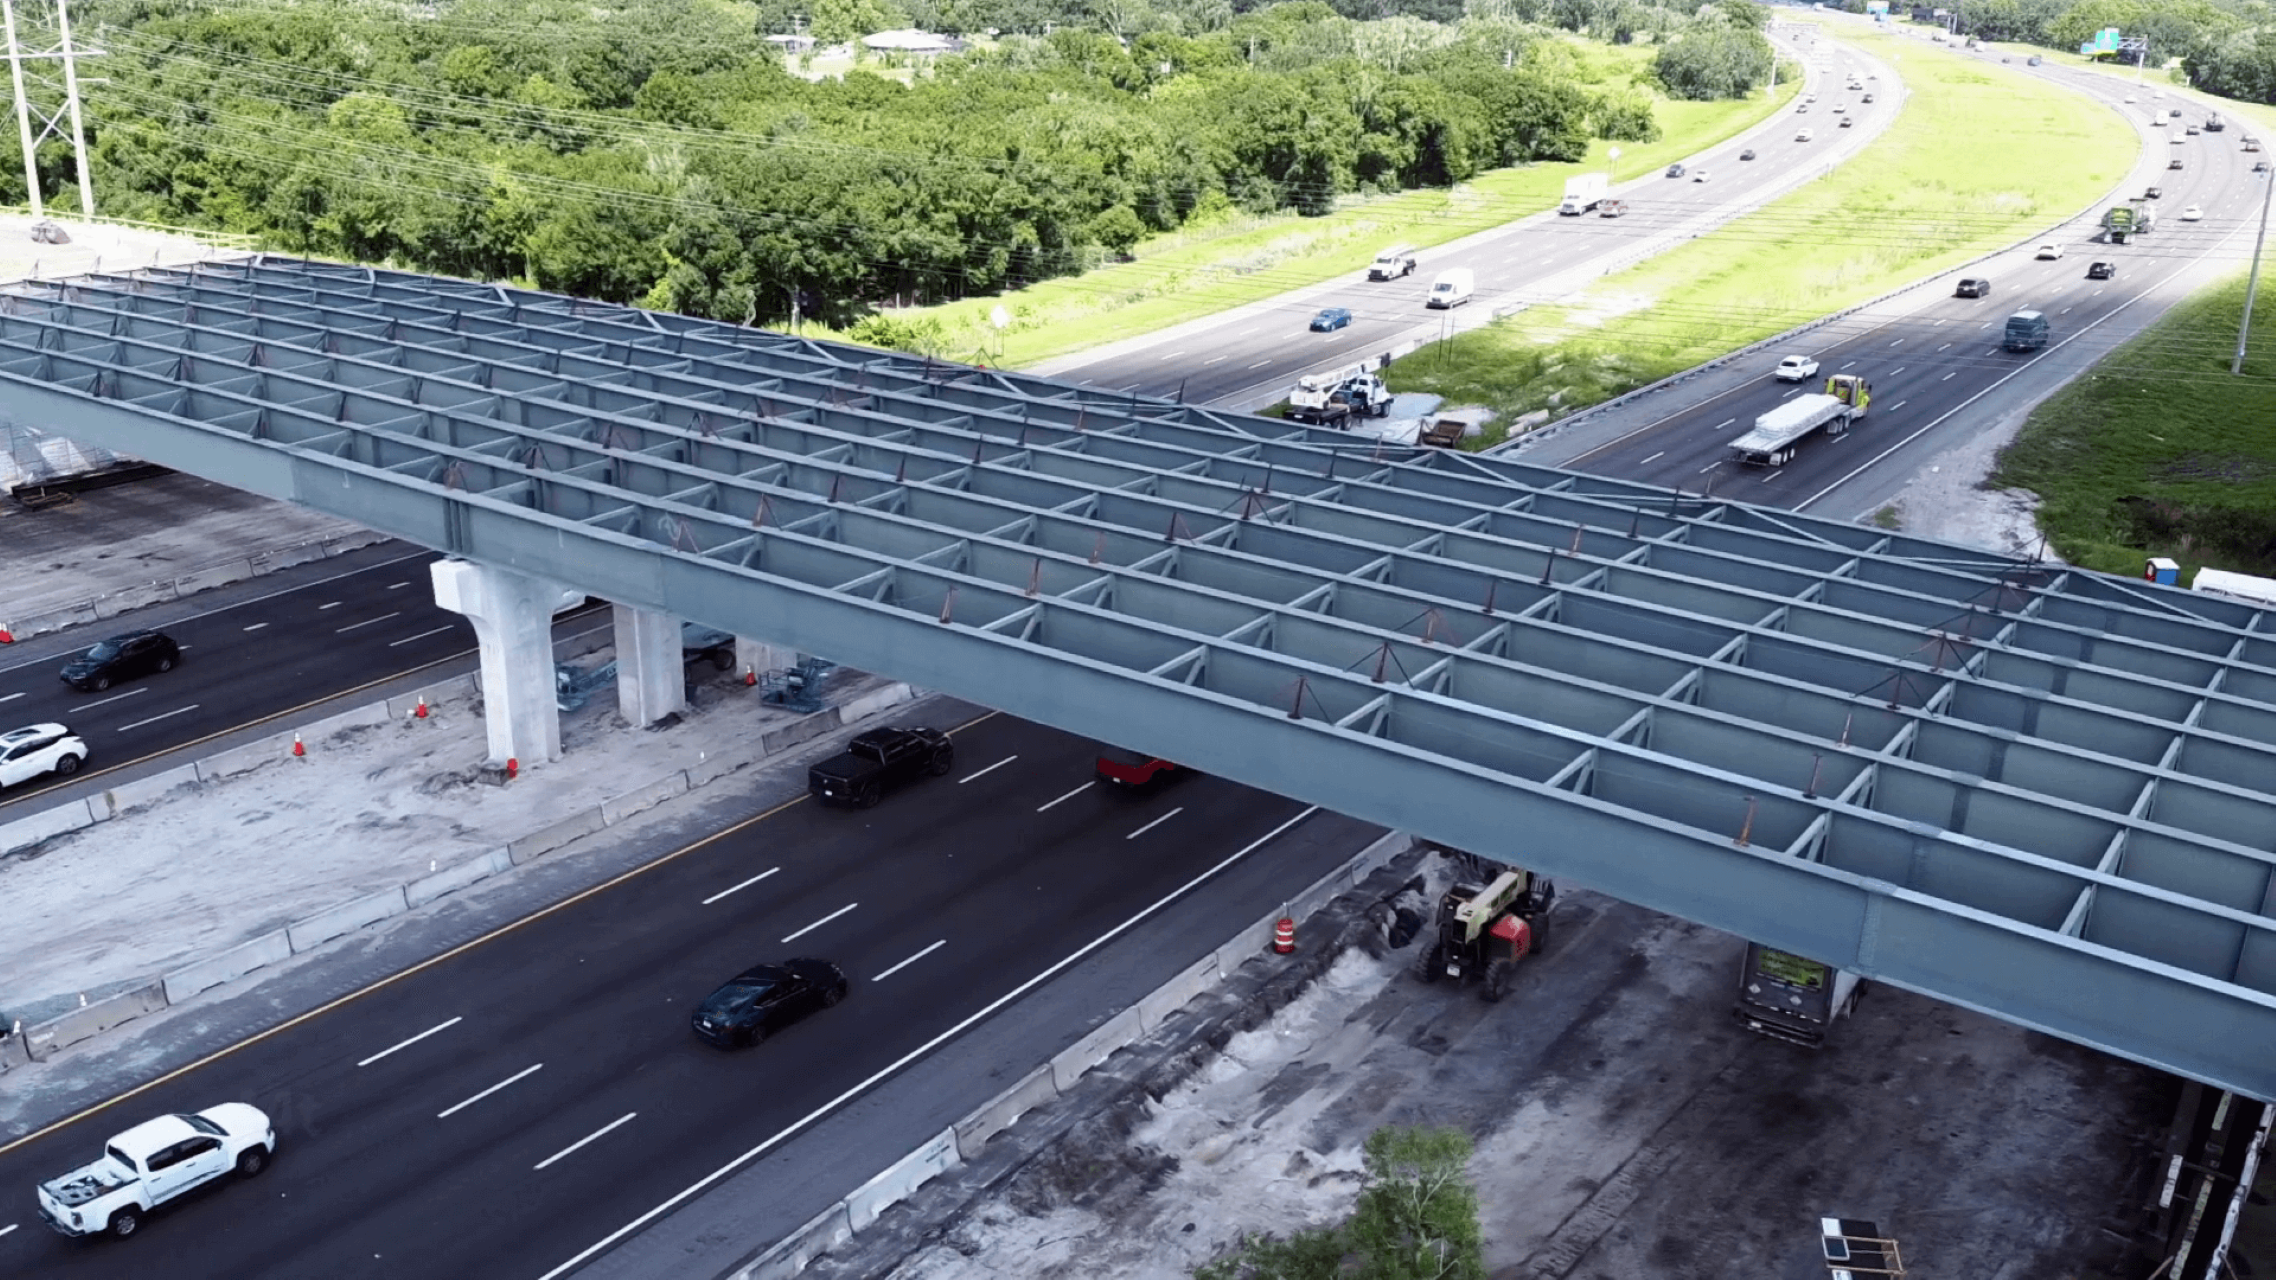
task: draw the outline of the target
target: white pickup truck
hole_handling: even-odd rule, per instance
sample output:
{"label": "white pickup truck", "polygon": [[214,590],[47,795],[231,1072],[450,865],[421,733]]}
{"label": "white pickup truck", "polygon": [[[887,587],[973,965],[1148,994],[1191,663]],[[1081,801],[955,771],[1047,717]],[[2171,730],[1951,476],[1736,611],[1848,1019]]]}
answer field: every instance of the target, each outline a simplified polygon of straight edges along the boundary
{"label": "white pickup truck", "polygon": [[38,1187],[40,1216],[58,1232],[74,1238],[104,1232],[119,1238],[132,1236],[152,1209],[233,1171],[246,1178],[264,1170],[275,1147],[275,1132],[266,1114],[244,1103],[225,1103],[198,1113],[163,1116],[140,1124],[112,1138],[100,1159]]}

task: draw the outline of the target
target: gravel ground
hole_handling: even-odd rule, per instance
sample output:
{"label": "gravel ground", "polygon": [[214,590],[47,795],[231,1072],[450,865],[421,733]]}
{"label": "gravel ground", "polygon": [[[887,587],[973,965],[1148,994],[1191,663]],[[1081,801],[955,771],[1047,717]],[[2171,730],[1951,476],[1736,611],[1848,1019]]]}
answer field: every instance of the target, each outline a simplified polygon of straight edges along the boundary
{"label": "gravel ground", "polygon": [[[963,1213],[930,1227],[885,1223],[891,1234],[928,1242],[889,1271],[894,1280],[1185,1276],[1247,1232],[1284,1232],[1349,1213],[1365,1136],[1383,1123],[1455,1125],[1472,1134],[1489,1269],[1496,1280],[1802,1280],[1824,1274],[1816,1243],[1820,1215],[1874,1219],[1899,1238],[1914,1274],[1996,1280],[2100,1276],[2127,1265],[2128,1206],[2139,1201],[2172,1101],[2160,1074],[1901,991],[1877,988],[1817,1053],[1746,1033],[1728,1014],[1743,946],[1737,939],[1581,890],[1560,896],[1552,950],[1529,961],[1508,1000],[1491,1006],[1470,989],[1419,984],[1410,973],[1416,950],[1342,956],[1318,984],[1157,1097],[1134,1090],[1132,1122],[1085,1124]],[[867,1254],[837,1261],[825,1275],[878,1274],[893,1264]]]}

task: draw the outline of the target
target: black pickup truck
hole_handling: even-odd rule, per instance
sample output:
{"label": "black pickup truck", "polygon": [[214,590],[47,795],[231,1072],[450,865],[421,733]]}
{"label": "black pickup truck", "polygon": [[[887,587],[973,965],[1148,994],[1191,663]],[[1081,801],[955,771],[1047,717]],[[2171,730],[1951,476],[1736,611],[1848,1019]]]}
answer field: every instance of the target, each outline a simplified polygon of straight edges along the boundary
{"label": "black pickup truck", "polygon": [[888,728],[866,731],[852,739],[845,752],[810,766],[809,793],[824,805],[843,804],[866,809],[878,803],[884,792],[922,774],[943,775],[953,769],[953,745],[942,731],[929,728]]}

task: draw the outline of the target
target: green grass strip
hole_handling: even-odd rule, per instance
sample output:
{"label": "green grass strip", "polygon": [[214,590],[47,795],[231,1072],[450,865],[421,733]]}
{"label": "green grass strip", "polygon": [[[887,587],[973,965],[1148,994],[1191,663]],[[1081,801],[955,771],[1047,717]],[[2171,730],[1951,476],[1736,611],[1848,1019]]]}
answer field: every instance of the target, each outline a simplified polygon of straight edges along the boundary
{"label": "green grass strip", "polygon": [[2038,407],[2001,458],[1989,484],[2030,489],[2043,499],[2037,518],[2057,553],[2075,564],[2112,573],[2138,575],[2147,556],[2170,556],[2184,565],[2184,583],[2202,565],[2258,574],[2276,573],[2276,317],[2269,314],[2272,290],[2262,288],[2242,377],[2229,373],[2246,287],[2241,273],[2188,299]]}
{"label": "green grass strip", "polygon": [[[1595,143],[1587,160],[1491,171],[1454,188],[1417,190],[1368,200],[1319,218],[1286,214],[1258,217],[1230,211],[1136,246],[1134,260],[1010,293],[894,313],[909,320],[938,319],[944,332],[937,355],[1016,367],[1161,329],[1361,270],[1388,244],[1431,247],[1554,207],[1568,177],[1608,169],[1608,144],[1621,148],[1615,177],[1629,179],[1743,132],[1789,101],[1796,86],[1781,84],[1775,97],[1719,102],[1657,101],[1654,112],[1664,134],[1657,143]],[[1647,70],[1653,50],[1647,46],[1612,47],[1575,42],[1590,87],[1627,81]],[[989,314],[1000,304],[1014,319],[1000,336],[989,325]]]}
{"label": "green grass strip", "polygon": [[[1499,425],[1465,447],[1495,444],[1511,420],[1541,409],[1557,416],[1594,404],[2010,243],[2097,200],[2126,174],[2141,150],[2138,138],[2116,115],[2079,96],[1996,66],[1985,67],[1917,40],[1843,34],[1890,63],[1912,91],[1897,122],[1837,171],[1718,231],[1601,281],[1567,305],[1534,309],[1399,360],[1385,375],[1395,390],[1437,392],[1454,404],[1491,406]],[[1817,110],[1788,117],[1829,142],[1838,131],[1830,105],[1849,96],[1836,85],[1822,93]],[[1896,85],[1868,81],[1885,111]]]}

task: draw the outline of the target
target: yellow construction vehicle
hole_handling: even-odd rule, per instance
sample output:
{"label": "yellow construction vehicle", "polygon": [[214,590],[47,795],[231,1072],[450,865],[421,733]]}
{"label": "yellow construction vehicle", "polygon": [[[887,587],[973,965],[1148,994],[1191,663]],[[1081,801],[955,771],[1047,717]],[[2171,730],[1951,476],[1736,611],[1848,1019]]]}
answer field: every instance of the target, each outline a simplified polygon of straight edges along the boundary
{"label": "yellow construction vehicle", "polygon": [[1439,936],[1421,958],[1416,975],[1426,983],[1445,977],[1458,980],[1483,974],[1485,1000],[1498,1002],[1506,992],[1517,961],[1541,950],[1546,940],[1546,918],[1554,899],[1554,884],[1525,870],[1509,868],[1486,885],[1456,884],[1443,895],[1438,908]]}

